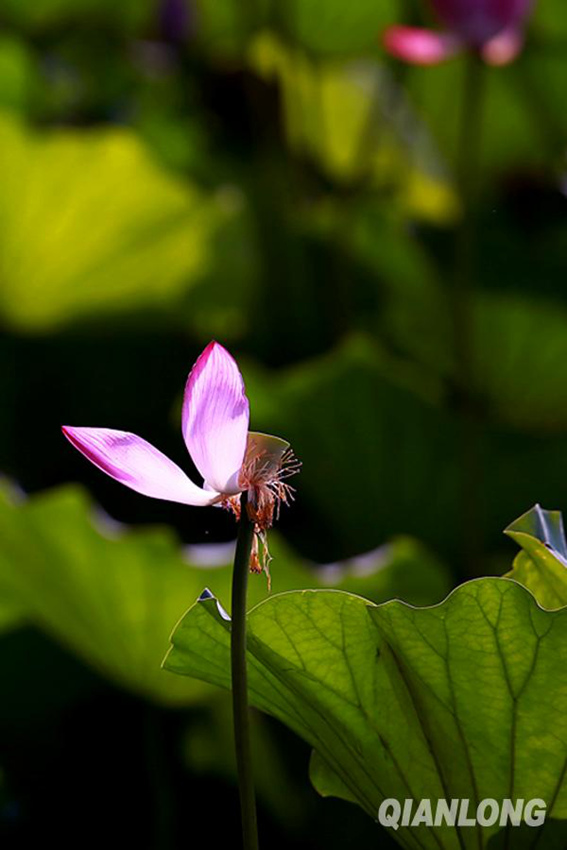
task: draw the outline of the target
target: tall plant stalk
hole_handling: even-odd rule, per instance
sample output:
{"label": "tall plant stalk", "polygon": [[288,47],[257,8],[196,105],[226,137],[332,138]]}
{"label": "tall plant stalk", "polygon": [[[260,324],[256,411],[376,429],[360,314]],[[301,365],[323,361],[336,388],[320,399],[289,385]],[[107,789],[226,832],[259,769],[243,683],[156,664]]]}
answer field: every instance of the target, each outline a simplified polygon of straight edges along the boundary
{"label": "tall plant stalk", "polygon": [[244,850],[258,850],[257,819],[250,744],[250,724],[247,689],[246,632],[246,605],[248,574],[254,536],[254,523],[249,519],[247,511],[247,492],[242,492],[241,497],[241,514],[234,563],[232,583],[231,661],[233,716],[236,759],[240,799],[243,843]]}

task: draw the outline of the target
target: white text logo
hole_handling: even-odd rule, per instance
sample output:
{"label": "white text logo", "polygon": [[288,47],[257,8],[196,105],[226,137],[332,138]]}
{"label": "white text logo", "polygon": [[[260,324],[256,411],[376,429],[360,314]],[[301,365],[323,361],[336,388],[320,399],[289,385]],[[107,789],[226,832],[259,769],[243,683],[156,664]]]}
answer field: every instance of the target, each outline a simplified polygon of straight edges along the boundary
{"label": "white text logo", "polygon": [[540,799],[525,801],[521,799],[514,801],[507,799],[500,801],[490,798],[480,801],[475,811],[473,807],[471,812],[470,800],[464,799],[440,800],[435,802],[425,799],[418,802],[408,798],[402,802],[391,798],[383,801],[378,812],[378,822],[383,826],[398,830],[400,826],[405,827],[425,826],[430,827],[448,826],[473,827],[479,825],[483,827],[512,825],[520,826],[522,822],[531,827],[538,827],[544,823],[546,814],[546,802]]}

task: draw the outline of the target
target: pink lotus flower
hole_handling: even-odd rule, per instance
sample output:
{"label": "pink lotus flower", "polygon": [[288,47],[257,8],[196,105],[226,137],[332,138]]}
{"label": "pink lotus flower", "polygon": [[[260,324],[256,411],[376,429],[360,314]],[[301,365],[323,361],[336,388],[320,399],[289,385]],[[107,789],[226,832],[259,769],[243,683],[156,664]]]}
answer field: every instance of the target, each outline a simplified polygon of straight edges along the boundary
{"label": "pink lotus flower", "polygon": [[235,361],[222,345],[212,341],[200,355],[189,375],[184,395],[182,415],[182,430],[187,449],[204,481],[202,488],[189,479],[183,470],[147,441],[132,433],[101,428],[63,426],[62,430],[69,441],[96,466],[113,478],[143,495],[194,506],[221,505],[239,514],[239,493],[248,491],[248,514],[255,524],[257,534],[261,536],[272,523],[275,511],[281,502],[288,503],[292,490],[283,479],[299,470],[287,442],[277,437],[249,431],[249,404],[241,374]]}
{"label": "pink lotus flower", "polygon": [[464,50],[477,51],[488,64],[503,65],[512,61],[523,48],[525,22],[536,0],[430,0],[440,21],[446,28],[445,32],[402,26],[393,26],[384,33],[384,45],[390,54],[413,64],[434,65],[452,57]]}

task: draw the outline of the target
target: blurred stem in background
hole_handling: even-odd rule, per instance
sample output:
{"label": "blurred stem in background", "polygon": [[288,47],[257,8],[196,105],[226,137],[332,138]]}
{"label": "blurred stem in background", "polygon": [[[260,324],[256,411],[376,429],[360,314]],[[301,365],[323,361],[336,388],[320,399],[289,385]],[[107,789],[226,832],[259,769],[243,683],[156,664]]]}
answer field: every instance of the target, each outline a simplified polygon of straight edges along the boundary
{"label": "blurred stem in background", "polygon": [[464,67],[460,122],[456,164],[456,179],[462,210],[460,223],[456,233],[454,279],[451,298],[456,366],[457,404],[461,427],[460,444],[461,448],[462,538],[465,551],[465,565],[469,575],[481,575],[483,544],[481,501],[482,488],[481,465],[481,433],[475,396],[474,353],[474,300],[476,265],[477,223],[477,207],[480,170],[484,90],[484,66],[479,55],[471,51],[467,54]]}
{"label": "blurred stem in background", "polygon": [[174,832],[175,827],[174,790],[169,755],[166,741],[167,723],[165,713],[157,706],[148,703],[145,712],[145,725],[146,751],[148,770],[148,778],[154,809],[154,821],[155,825],[152,846],[157,850],[174,850],[175,845]]}
{"label": "blurred stem in background", "polygon": [[245,490],[241,495],[241,512],[233,572],[232,588],[231,631],[231,662],[233,713],[236,759],[241,809],[243,844],[244,850],[258,850],[257,819],[250,744],[250,724],[247,689],[246,628],[246,602],[248,575],[254,535],[254,523],[249,519],[247,511],[247,494]]}

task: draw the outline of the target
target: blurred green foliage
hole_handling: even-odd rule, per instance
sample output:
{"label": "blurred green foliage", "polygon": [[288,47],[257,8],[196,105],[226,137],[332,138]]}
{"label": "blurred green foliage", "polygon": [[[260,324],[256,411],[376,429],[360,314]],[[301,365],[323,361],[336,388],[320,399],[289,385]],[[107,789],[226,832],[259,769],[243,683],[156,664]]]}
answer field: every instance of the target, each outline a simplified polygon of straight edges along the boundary
{"label": "blurred green foliage", "polygon": [[2,201],[10,213],[2,215],[3,227],[1,310],[7,321],[24,329],[43,330],[101,312],[127,310],[135,301],[137,308],[156,308],[176,296],[207,264],[215,225],[224,218],[222,201],[203,197],[195,187],[182,186],[155,167],[133,135],[123,130],[81,132],[59,131],[36,136],[11,119],[0,120],[0,144],[3,150]]}
{"label": "blurred green foliage", "polygon": [[81,26],[97,20],[107,25],[130,28],[138,27],[150,19],[153,9],[152,0],[126,0],[118,5],[108,0],[83,0],[78,4],[68,0],[3,0],[1,10],[3,17],[8,23],[32,32],[50,27],[59,27],[64,23],[75,23]]}
{"label": "blurred green foliage", "polygon": [[[228,597],[231,580],[231,552],[206,546],[189,551],[185,557],[166,529],[138,532],[126,531],[95,511],[82,492],[68,487],[21,503],[6,488],[0,507],[0,586],[4,608],[0,609],[0,629],[16,628],[22,621],[40,626],[111,680],[151,699],[168,704],[189,704],[205,700],[208,694],[199,683],[174,677],[160,669],[173,626],[207,586]],[[400,540],[376,553],[369,553],[362,562],[335,566],[332,571],[332,583],[350,590],[363,591],[378,601],[401,595],[415,603],[428,604],[443,599],[450,587],[448,574],[422,547],[408,540]],[[273,559],[273,585],[278,591],[321,586],[322,577],[300,560],[277,538],[270,543]],[[250,582],[249,606],[268,596],[267,578],[259,577]],[[212,557],[212,568],[205,565]]]}

